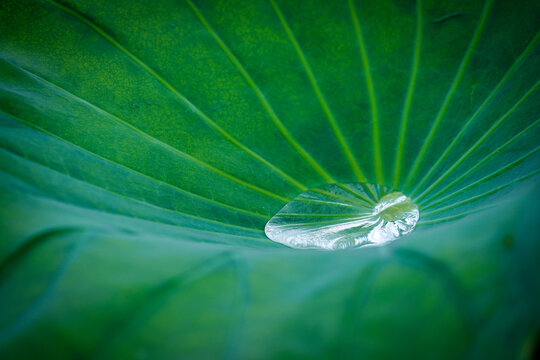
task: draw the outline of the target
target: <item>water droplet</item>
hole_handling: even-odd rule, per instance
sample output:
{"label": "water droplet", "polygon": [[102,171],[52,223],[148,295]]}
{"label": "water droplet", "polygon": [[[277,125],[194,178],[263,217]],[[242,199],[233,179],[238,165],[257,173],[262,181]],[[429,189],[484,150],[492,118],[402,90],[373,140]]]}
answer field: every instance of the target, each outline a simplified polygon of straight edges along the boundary
{"label": "water droplet", "polygon": [[381,245],[392,241],[412,231],[417,223],[419,216],[418,207],[408,197],[401,193],[379,185],[356,183],[347,184],[330,184],[304,192],[286,205],[266,224],[265,233],[272,240],[294,248],[314,248],[332,250],[371,245]]}

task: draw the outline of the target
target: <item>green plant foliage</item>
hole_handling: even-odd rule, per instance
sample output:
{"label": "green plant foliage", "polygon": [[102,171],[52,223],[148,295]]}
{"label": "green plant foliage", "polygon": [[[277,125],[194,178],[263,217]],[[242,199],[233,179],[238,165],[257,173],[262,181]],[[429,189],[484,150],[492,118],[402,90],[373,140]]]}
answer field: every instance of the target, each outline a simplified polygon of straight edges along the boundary
{"label": "green plant foliage", "polygon": [[[0,12],[0,359],[214,359],[219,358],[528,359],[540,328],[540,211],[538,182],[540,126],[540,2],[533,0],[333,0],[162,0],[158,1],[2,0]],[[331,183],[376,183],[407,195],[419,206],[420,216],[415,231],[387,246],[334,251],[296,250],[271,241],[264,236],[265,223],[299,193]]]}

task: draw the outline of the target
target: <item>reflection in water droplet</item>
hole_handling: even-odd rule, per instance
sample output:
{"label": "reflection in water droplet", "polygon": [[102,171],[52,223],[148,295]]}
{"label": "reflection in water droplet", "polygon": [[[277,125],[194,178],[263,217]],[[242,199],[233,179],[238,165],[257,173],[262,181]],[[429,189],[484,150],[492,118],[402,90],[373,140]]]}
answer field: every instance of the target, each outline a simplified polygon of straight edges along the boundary
{"label": "reflection in water droplet", "polygon": [[299,195],[284,207],[266,224],[265,233],[272,240],[294,248],[315,248],[332,250],[369,245],[381,245],[392,241],[413,230],[419,218],[418,207],[407,197],[399,192],[393,192],[388,188],[378,185],[351,183],[349,184],[330,184],[319,188],[311,189]]}

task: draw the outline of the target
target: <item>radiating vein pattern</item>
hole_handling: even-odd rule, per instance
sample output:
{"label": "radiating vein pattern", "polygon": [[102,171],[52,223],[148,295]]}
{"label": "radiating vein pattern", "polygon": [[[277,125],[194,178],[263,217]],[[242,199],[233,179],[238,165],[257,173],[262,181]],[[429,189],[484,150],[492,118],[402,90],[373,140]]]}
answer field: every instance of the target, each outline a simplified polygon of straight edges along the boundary
{"label": "radiating vein pattern", "polygon": [[[346,359],[528,359],[540,318],[539,306],[540,202],[540,4],[539,0],[472,0],[450,1],[402,0],[245,0],[241,1],[187,0],[0,0],[0,359],[262,359],[336,357]],[[414,336],[402,336],[413,325]]]}
{"label": "radiating vein pattern", "polygon": [[417,199],[420,199],[428,193],[433,189],[447,177],[467,159],[484,141],[492,135],[495,130],[501,126],[504,121],[508,119],[513,112],[517,109],[530,97],[537,91],[540,86],[540,79],[502,116],[492,124],[492,126],[468,149],[463,154],[459,159],[452,164],[452,166],[427,188],[423,193],[419,195]]}
{"label": "radiating vein pattern", "polygon": [[454,138],[450,144],[425,175],[418,183],[415,189],[415,191],[423,186],[433,173],[440,165],[453,149],[469,128],[486,108],[500,91],[501,87],[505,84],[524,61],[537,44],[540,39],[540,31],[537,33],[511,67],[505,74],[474,113],[461,128],[458,134]]}
{"label": "radiating vein pattern", "polygon": [[287,22],[280,9],[274,0],[269,0],[278,17],[300,60],[307,74],[309,81],[322,108],[329,121],[333,131],[340,144],[342,147],[343,151],[359,181],[364,182],[366,181],[365,176],[361,170],[347,142],[344,137],[330,108],[320,88],[308,62],[288,23]]}
{"label": "radiating vein pattern", "polygon": [[427,203],[432,199],[436,199],[447,191],[455,185],[467,178],[471,174],[480,167],[488,161],[494,157],[499,154],[515,142],[521,137],[525,135],[536,126],[540,123],[540,118],[533,123],[508,140],[489,154],[479,161],[472,167],[459,176],[454,180],[447,185],[431,196],[419,202],[420,204]]}
{"label": "radiating vein pattern", "polygon": [[50,4],[73,16],[90,27],[122,52],[155,78],[168,90],[172,92],[176,96],[202,119],[229,141],[243,150],[279,174],[292,184],[301,189],[305,188],[304,186],[281,170],[276,167],[268,161],[244,145],[232,136],[204,113],[184,96],[177,91],[176,89],[141,60],[130,52],[115,40],[102,29],[73,10],[52,0],[44,0]]}
{"label": "radiating vein pattern", "polygon": [[349,0],[348,2],[355,31],[359,46],[361,56],[361,60],[366,79],[366,84],[368,91],[371,115],[372,127],[373,149],[373,159],[377,180],[380,184],[384,184],[383,167],[381,153],[379,121],[376,96],[367,52],[363,34],[361,29],[353,0]]}
{"label": "radiating vein pattern", "polygon": [[185,190],[176,186],[140,172],[108,159],[104,158],[99,155],[68,141],[38,126],[23,119],[16,118],[0,111],[0,115],[5,115],[25,125],[35,129],[49,136],[67,144],[75,149],[86,153],[92,156],[109,163],[113,166],[117,167],[146,178],[161,185],[165,186],[198,199],[200,201],[208,202],[233,211],[247,214],[256,217],[265,218],[265,216],[243,209],[234,207],[196,194]]}
{"label": "radiating vein pattern", "polygon": [[287,201],[287,199],[257,186],[240,179],[230,174],[200,160],[191,155],[177,149],[144,132],[128,122],[82,99],[62,88],[40,77],[39,76],[21,68],[24,71],[33,77],[44,83],[84,104],[93,110],[104,115],[134,132],[140,135],[148,141],[158,144],[164,148],[178,155],[212,171],[234,182],[241,184],[245,187],[282,201]]}
{"label": "radiating vein pattern", "polygon": [[[221,48],[227,55],[231,61],[238,69],[246,81],[256,94],[264,108],[268,113],[270,117],[280,132],[292,146],[316,171],[326,182],[334,182],[333,178],[320,166],[317,162],[298,142],[290,133],[278,117],[270,104],[260,89],[240,62],[210,25],[199,10],[191,0],[186,0],[188,4],[205,27],[212,35]],[[295,181],[294,184],[302,190],[308,189],[303,185]]]}
{"label": "radiating vein pattern", "polygon": [[[367,221],[372,225],[352,226],[356,233],[361,226],[364,235],[328,241],[323,247],[336,248],[376,243],[370,232],[379,225],[395,238],[415,227],[409,223],[378,222],[377,207],[389,193],[407,194],[394,207],[410,207],[411,220],[418,211],[421,225],[431,225],[476,213],[476,204],[520,182],[536,182],[538,123],[538,58],[540,31],[531,16],[525,20],[500,0],[477,0],[463,4],[442,4],[438,12],[423,0],[400,4],[369,4],[352,0],[310,5],[264,0],[226,6],[202,0],[182,0],[162,13],[145,10],[153,14],[137,24],[114,20],[121,10],[113,5],[51,0],[29,1],[37,15],[26,21],[3,32],[0,38],[0,117],[2,158],[14,161],[2,171],[6,189],[17,181],[57,201],[189,228],[238,234],[259,231],[286,203],[312,209],[309,220],[302,211],[283,212],[277,217],[287,231],[297,227],[310,236],[311,226],[329,227]],[[520,29],[502,30],[504,23],[519,20],[529,24]],[[66,34],[55,42],[48,38],[35,43],[46,31],[52,34]],[[394,23],[377,21],[383,9]],[[90,60],[95,45],[104,55]],[[142,84],[148,87],[148,100],[144,91],[132,91]],[[107,90],[115,100],[102,101]],[[84,160],[88,163],[80,168],[73,162]],[[447,131],[454,136],[439,142]],[[124,90],[114,85],[124,79]],[[63,184],[71,184],[64,193],[60,190]],[[463,28],[461,39],[453,36]],[[91,200],[90,192],[102,194]],[[130,213],[127,203],[138,209]],[[324,15],[313,10],[326,8]]]}
{"label": "radiating vein pattern", "polygon": [[476,28],[469,45],[460,64],[456,74],[440,108],[436,116],[424,142],[410,170],[405,184],[405,188],[408,189],[414,179],[422,161],[432,142],[434,135],[447,111],[451,101],[464,75],[466,69],[478,44],[487,20],[493,0],[486,0],[484,7]]}
{"label": "radiating vein pattern", "polygon": [[395,158],[393,188],[397,187],[400,179],[402,158],[406,139],[406,132],[409,121],[410,110],[416,82],[419,66],[422,37],[422,0],[417,0],[416,9],[416,33],[414,45],[414,52],[411,73],[407,91],[402,112],[402,117],[400,127],[399,137],[397,147]]}

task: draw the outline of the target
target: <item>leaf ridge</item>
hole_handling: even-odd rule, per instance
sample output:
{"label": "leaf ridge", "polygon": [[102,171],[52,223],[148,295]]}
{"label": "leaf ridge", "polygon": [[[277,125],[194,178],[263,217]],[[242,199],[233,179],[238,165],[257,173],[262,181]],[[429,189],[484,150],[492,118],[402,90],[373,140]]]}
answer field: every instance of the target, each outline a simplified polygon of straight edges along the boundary
{"label": "leaf ridge", "polygon": [[[299,143],[292,135],[279,118],[271,105],[267,99],[246,69],[221,38],[219,35],[208,22],[201,12],[191,0],[185,0],[191,9],[192,9],[196,16],[218,44],[220,48],[228,57],[242,75],[261,103],[263,107],[270,117],[272,121],[282,135],[304,160],[326,181],[331,183],[335,181],[322,167]],[[297,186],[303,191],[307,190],[306,186],[297,182]]]}
{"label": "leaf ridge", "polygon": [[464,125],[450,144],[423,178],[413,191],[414,192],[418,190],[418,188],[422,187],[436,169],[440,166],[441,162],[445,159],[467,130],[478,117],[497,94],[501,88],[514,73],[525,60],[540,39],[540,31],[538,31],[534,37],[508,70],[500,81]]}
{"label": "leaf ridge", "polygon": [[480,199],[484,198],[493,194],[516,183],[523,181],[536,175],[540,173],[540,169],[532,172],[528,174],[517,179],[515,179],[508,183],[497,187],[491,190],[484,193],[464,200],[432,211],[424,213],[424,216],[429,216],[455,208]]}
{"label": "leaf ridge", "polygon": [[497,207],[497,204],[493,204],[488,206],[476,208],[472,210],[466,211],[462,213],[445,217],[439,218],[432,220],[422,220],[417,223],[416,227],[438,224],[463,218],[470,215],[478,213]]}
{"label": "leaf ridge", "polygon": [[540,123],[540,119],[537,120],[515,135],[510,139],[489,154],[481,160],[475,164],[475,165],[446,186],[440,190],[436,193],[424,200],[424,202],[428,202],[446,191],[453,186],[461,181],[478,168],[503,150],[524,135],[529,131]]}
{"label": "leaf ridge", "polygon": [[76,11],[52,0],[42,0],[72,16],[78,20],[84,23],[110,43],[153,77],[163,86],[172,93],[191,110],[195,113],[207,124],[235,146],[239,148],[278,174],[294,186],[300,189],[304,186],[280,169],[244,145],[211,119],[184,96],[176,90],[173,86],[137,57],[120,44],[97,25],[87,19]]}
{"label": "leaf ridge", "polygon": [[309,81],[315,93],[317,99],[320,104],[323,111],[328,119],[335,136],[340,144],[345,155],[353,171],[360,182],[366,182],[366,179],[348,145],[326,101],[324,96],[319,87],[309,64],[302,50],[281,11],[274,0],[269,0],[277,16],[297,54],[307,75]]}
{"label": "leaf ridge", "polygon": [[[330,197],[339,200],[344,200],[342,201],[353,203],[351,204],[365,205],[365,202],[372,204],[376,204],[374,202],[358,193],[355,192],[348,188],[344,185],[339,183],[335,183],[335,185],[346,191],[355,197],[354,198],[343,196],[336,194],[332,193],[328,191],[316,188],[309,190],[312,192]],[[362,201],[357,200],[356,197],[362,200]]]}
{"label": "leaf ridge", "polygon": [[397,188],[400,179],[402,156],[403,156],[406,132],[408,123],[411,106],[416,84],[416,80],[419,67],[422,38],[422,25],[423,21],[422,16],[422,0],[417,0],[416,5],[416,32],[414,46],[413,58],[410,77],[407,91],[402,112],[402,116],[401,121],[398,144],[396,151],[394,170],[393,189]]}
{"label": "leaf ridge", "polygon": [[416,199],[421,199],[434,188],[450,174],[478,148],[500,125],[524,102],[537,90],[540,85],[540,79],[512,106],[512,107],[489,128],[461,157],[444,173],[435,181],[423,192]]}
{"label": "leaf ridge", "polygon": [[494,0],[486,0],[481,16],[471,40],[452,83],[446,95],[442,105],[438,112],[429,132],[423,144],[407,177],[405,188],[409,187],[411,182],[414,178],[425,155],[434,137],[436,131],[449,106],[451,100],[463,76],[480,38],[486,23],[491,6]]}
{"label": "leaf ridge", "polygon": [[537,153],[540,149],[540,147],[536,147],[536,148],[518,159],[510,163],[496,171],[456,191],[448,195],[443,197],[432,203],[424,207],[424,209],[428,209],[433,207],[453,197],[474,187],[490,180],[496,177],[522,163],[527,159]]}
{"label": "leaf ridge", "polygon": [[362,65],[366,76],[366,83],[371,112],[372,132],[374,151],[374,163],[377,180],[379,184],[384,185],[384,178],[382,160],[381,154],[379,122],[378,112],[375,92],[373,80],[371,74],[370,66],[364,39],[363,37],[361,28],[353,1],[354,0],[349,0],[348,2],[355,31],[355,34],[359,45]]}
{"label": "leaf ridge", "polygon": [[[105,188],[81,179],[75,177],[70,174],[61,172],[46,165],[10,152],[6,149],[3,150],[13,156],[47,169],[53,172],[71,179],[77,182],[84,183],[91,187],[96,188],[108,193],[118,196],[127,200],[132,201],[155,208],[183,216],[192,218],[206,222],[228,227],[236,228],[238,229],[256,232],[261,232],[260,229],[230,224],[206,218],[200,217],[196,215],[184,213],[173,209],[167,208],[142,200],[136,199],[114,191]],[[195,227],[191,229],[198,230]]]}
{"label": "leaf ridge", "polygon": [[158,179],[127,166],[104,157],[89,150],[73,143],[34,124],[21,118],[12,115],[0,110],[0,114],[3,114],[14,120],[56,139],[65,143],[89,155],[111,164],[124,170],[145,178],[157,183],[198,199],[229,210],[242,213],[248,215],[266,219],[267,217],[261,214],[220,202],[214,199],[211,199],[179,187],[175,185],[162,180]]}
{"label": "leaf ridge", "polygon": [[240,179],[201,160],[170,145],[156,138],[136,127],[130,123],[81,98],[61,87],[33,73],[28,70],[18,66],[23,71],[32,77],[61,92],[101,114],[131,130],[147,140],[160,146],[196,164],[220,175],[238,184],[265,195],[274,198],[283,202],[288,202],[288,199]]}

